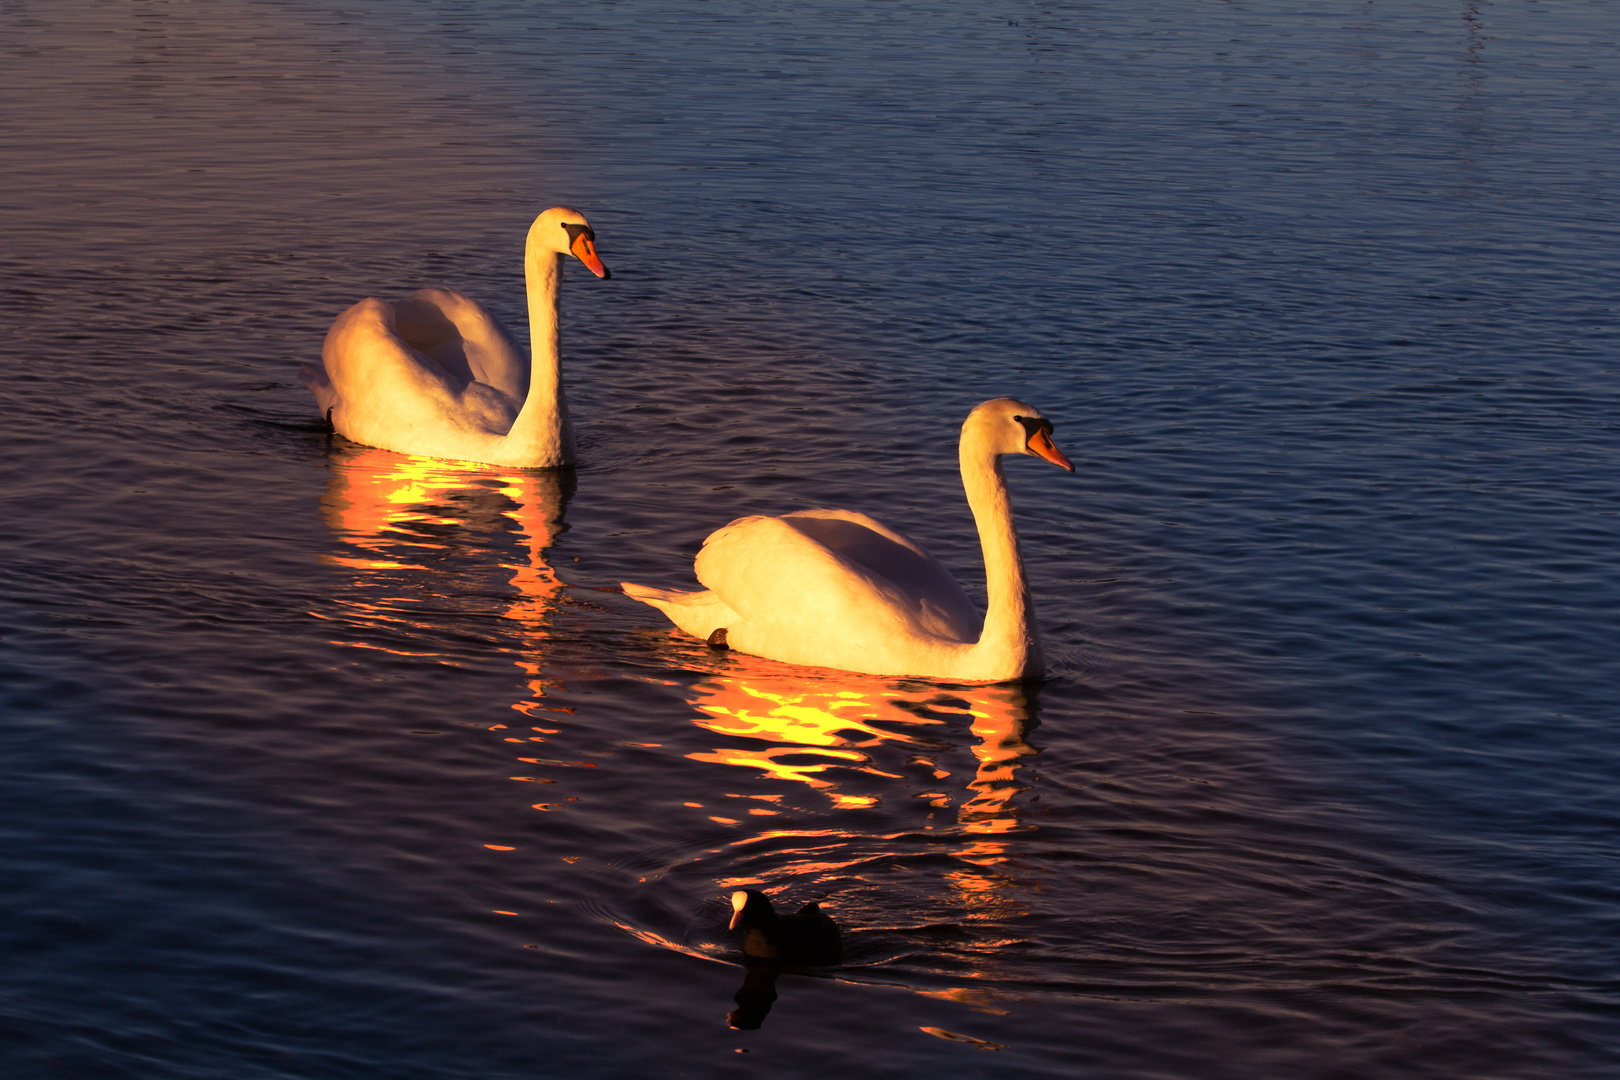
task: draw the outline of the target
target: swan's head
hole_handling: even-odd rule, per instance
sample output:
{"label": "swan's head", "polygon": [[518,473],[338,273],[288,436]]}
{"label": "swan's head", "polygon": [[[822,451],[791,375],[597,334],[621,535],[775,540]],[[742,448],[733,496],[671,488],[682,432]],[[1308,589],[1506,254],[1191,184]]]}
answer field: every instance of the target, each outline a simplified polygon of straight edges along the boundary
{"label": "swan's head", "polygon": [[596,253],[594,232],[584,216],[577,211],[567,207],[554,207],[543,212],[530,227],[528,241],[531,251],[535,249],[573,255],[588,267],[599,278],[608,279],[611,275]]}
{"label": "swan's head", "polygon": [[962,440],[965,445],[971,440],[987,446],[993,454],[1027,454],[1039,457],[1072,473],[1074,466],[1052,441],[1053,424],[1038,410],[1026,403],[1010,398],[999,398],[984,402],[973,409],[963,425]]}

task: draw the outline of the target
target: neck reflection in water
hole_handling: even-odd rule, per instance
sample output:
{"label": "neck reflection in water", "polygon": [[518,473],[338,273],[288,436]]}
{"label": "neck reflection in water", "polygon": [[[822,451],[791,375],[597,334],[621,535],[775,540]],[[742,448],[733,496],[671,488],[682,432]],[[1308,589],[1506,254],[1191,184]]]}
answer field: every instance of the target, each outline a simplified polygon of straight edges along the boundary
{"label": "neck reflection in water", "polygon": [[[457,664],[462,656],[423,652],[424,643],[445,643],[446,622],[488,616],[492,597],[500,606],[498,614],[519,623],[523,651],[548,636],[547,622],[563,587],[544,555],[564,527],[563,514],[574,487],[573,470],[528,471],[416,456],[344,443],[330,457],[331,474],[322,499],[323,518],[343,547],[325,561],[353,572],[346,589],[333,593],[334,615],[314,613],[343,623],[341,644]],[[518,661],[539,693],[538,656]]]}
{"label": "neck reflection in water", "polygon": [[[731,875],[716,882],[722,889],[756,887],[793,902],[817,897],[846,926],[846,973],[904,955],[906,964],[955,979],[992,976],[994,947],[1007,939],[1000,930],[981,943],[968,927],[1006,927],[1021,915],[1014,844],[1036,831],[1016,797],[1031,785],[1019,771],[1037,751],[1025,740],[1038,723],[1033,689],[1014,684],[945,686],[826,671],[805,672],[767,661],[733,656],[723,672],[692,686],[695,724],[725,738],[714,748],[687,754],[691,760],[752,771],[752,781],[738,777],[737,791],[779,808],[796,802],[790,787],[799,784],[819,802],[821,827],[766,829],[733,841],[725,857]],[[775,1001],[778,964],[751,957],[728,1022],[734,1027],[757,1028]],[[929,958],[929,939],[944,924],[961,928],[941,953]],[[964,734],[974,762],[970,779],[955,764]],[[782,793],[762,796],[760,780],[789,782],[765,785]]]}

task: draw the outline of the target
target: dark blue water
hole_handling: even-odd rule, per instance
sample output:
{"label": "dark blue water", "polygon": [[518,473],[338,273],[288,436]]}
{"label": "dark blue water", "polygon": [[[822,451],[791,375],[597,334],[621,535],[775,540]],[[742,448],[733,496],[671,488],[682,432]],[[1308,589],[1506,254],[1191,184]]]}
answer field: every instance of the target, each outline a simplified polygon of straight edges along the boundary
{"label": "dark blue water", "polygon": [[[0,384],[0,512],[0,1061],[7,1077],[423,1077],[1608,1077],[1620,1072],[1620,733],[1620,451],[1617,14],[1613,3],[671,4],[6,1],[0,4],[0,277],[13,360]],[[955,473],[954,432],[973,403],[1007,393],[1041,407],[1078,474],[1017,460],[1007,468],[1053,672],[1044,684],[990,689],[849,676],[712,653],[615,589],[621,579],[684,587],[701,538],[733,516],[827,504],[878,514],[982,590],[976,540]],[[522,335],[521,238],[535,213],[563,202],[589,215],[613,280],[568,273],[563,353],[583,461],[569,474],[521,473],[413,459],[329,439],[294,373],[354,299],[443,284],[480,298]],[[758,1031],[726,1026],[745,975],[724,897],[743,885],[822,905],[846,927],[842,967],[782,973]]]}

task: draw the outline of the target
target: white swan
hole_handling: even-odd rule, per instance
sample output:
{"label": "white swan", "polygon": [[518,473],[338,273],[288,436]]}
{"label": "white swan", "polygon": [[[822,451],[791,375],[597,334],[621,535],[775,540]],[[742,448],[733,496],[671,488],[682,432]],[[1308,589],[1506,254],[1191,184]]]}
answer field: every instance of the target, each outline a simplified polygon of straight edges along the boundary
{"label": "white swan", "polygon": [[1051,441],[1052,424],[1034,407],[1006,397],[977,405],[963,424],[959,445],[960,473],[979,532],[987,576],[988,610],[982,624],[959,584],[939,562],[915,543],[866,515],[844,510],[808,509],[777,517],[742,517],[708,536],[695,562],[696,576],[708,591],[684,592],[622,583],[625,593],[662,610],[680,629],[716,644],[781,661],[883,675],[994,683],[1043,676],[1044,662],[999,456],[1031,453],[1073,473],[1073,466]]}
{"label": "white swan", "polygon": [[563,206],[544,211],[528,230],[525,259],[532,357],[525,362],[507,330],[480,303],[447,289],[422,289],[399,301],[364,298],[339,316],[325,337],[321,365],[301,364],[300,375],[335,431],[360,444],[407,453],[516,467],[553,467],[574,463],[574,441],[561,379],[558,348],[558,292],[563,254],[572,253],[601,279],[611,276],[595,253],[593,232],[583,215]]}

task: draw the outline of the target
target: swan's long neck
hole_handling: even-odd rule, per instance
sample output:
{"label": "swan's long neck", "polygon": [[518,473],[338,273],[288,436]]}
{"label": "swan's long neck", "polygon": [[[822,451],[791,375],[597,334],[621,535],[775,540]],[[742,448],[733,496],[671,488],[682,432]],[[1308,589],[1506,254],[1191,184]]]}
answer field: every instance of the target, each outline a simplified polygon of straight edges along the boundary
{"label": "swan's long neck", "polygon": [[959,448],[960,467],[965,491],[978,528],[986,571],[988,607],[980,639],[974,649],[976,664],[991,672],[987,677],[1001,679],[1040,677],[1044,671],[1044,660],[1000,457],[981,439],[974,438],[972,431],[964,431]]}
{"label": "swan's long neck", "polygon": [[574,460],[574,440],[561,377],[559,343],[559,291],[562,255],[531,243],[525,259],[531,345],[531,370],[528,395],[507,436],[507,442],[520,449],[526,464],[542,467],[572,464]]}

